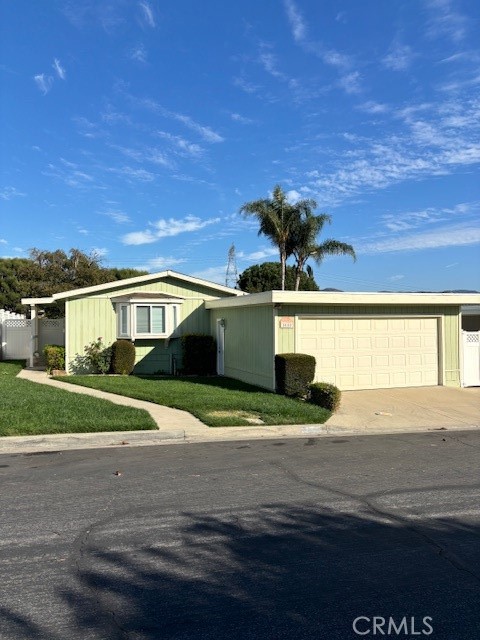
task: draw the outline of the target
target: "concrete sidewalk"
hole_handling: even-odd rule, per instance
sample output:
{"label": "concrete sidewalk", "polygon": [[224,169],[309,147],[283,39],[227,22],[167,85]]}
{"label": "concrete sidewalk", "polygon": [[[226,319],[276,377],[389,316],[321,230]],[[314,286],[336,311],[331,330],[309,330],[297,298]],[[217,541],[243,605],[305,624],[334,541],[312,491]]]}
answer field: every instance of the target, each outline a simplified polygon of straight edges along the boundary
{"label": "concrete sidewalk", "polygon": [[122,405],[143,409],[149,412],[158,426],[158,431],[135,431],[74,434],[59,434],[0,438],[0,454],[26,453],[107,447],[164,445],[172,444],[286,438],[395,434],[441,430],[467,430],[480,428],[480,388],[466,389],[455,389],[444,387],[433,387],[410,389],[390,389],[344,392],[341,406],[337,413],[324,424],[210,428],[189,413],[152,403],[52,380],[45,372],[25,369],[18,374],[20,378],[62,389],[74,393],[86,394]]}

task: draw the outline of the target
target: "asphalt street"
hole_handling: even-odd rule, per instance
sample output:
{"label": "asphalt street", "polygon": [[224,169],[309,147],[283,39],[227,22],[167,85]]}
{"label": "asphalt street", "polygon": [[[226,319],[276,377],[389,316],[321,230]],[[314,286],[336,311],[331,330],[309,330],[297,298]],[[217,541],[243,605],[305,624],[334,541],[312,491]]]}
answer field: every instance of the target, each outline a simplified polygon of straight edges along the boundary
{"label": "asphalt street", "polygon": [[386,636],[409,638],[428,637],[438,640],[470,640],[480,637],[480,432],[439,432],[424,434],[320,438],[103,449],[0,456],[0,638],[44,640],[251,639],[317,639],[340,640]]}

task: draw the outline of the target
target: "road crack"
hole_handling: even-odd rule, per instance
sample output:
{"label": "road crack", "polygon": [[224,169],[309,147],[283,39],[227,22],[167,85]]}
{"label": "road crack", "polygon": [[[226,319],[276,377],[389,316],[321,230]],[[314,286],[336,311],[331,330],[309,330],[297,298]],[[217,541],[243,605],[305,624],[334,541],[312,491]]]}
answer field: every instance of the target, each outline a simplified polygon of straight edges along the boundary
{"label": "road crack", "polygon": [[274,461],[269,463],[280,470],[286,475],[296,482],[331,493],[342,498],[352,500],[360,504],[372,513],[381,518],[389,520],[400,525],[424,541],[427,545],[435,550],[436,554],[447,562],[458,571],[466,574],[473,578],[480,583],[480,575],[473,571],[453,553],[420,528],[414,525],[408,518],[379,507],[369,498],[369,494],[364,495],[354,494],[330,487],[317,482],[307,480],[285,465],[278,461]]}

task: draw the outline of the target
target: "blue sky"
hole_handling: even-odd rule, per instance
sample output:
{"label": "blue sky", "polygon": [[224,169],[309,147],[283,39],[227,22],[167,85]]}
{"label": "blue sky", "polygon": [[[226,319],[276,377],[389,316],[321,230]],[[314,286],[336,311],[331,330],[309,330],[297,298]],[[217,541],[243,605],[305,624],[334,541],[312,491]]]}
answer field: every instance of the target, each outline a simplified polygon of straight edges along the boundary
{"label": "blue sky", "polygon": [[243,202],[267,196],[277,182],[294,198],[316,198],[319,212],[331,213],[333,221],[323,235],[353,244],[359,257],[355,264],[347,257],[328,258],[321,267],[312,264],[318,285],[349,290],[405,290],[480,289],[480,53],[478,0],[307,0],[220,2],[133,0],[1,0],[1,84],[0,256],[25,256],[30,248],[95,250],[103,256],[105,266],[144,268],[153,272],[169,268],[224,283],[228,249],[234,242],[239,272],[254,263],[278,259],[275,249],[257,233],[256,223],[238,214]]}

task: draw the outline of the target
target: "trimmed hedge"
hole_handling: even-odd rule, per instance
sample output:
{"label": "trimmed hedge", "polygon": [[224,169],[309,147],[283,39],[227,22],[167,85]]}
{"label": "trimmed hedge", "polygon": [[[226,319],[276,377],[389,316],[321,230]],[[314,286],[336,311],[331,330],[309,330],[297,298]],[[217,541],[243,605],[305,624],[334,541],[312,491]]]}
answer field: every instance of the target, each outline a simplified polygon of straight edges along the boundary
{"label": "trimmed hedge", "polygon": [[132,373],[135,363],[135,347],[133,343],[128,340],[121,339],[114,342],[111,347],[112,351],[111,370],[114,374],[127,375]]}
{"label": "trimmed hedge", "polygon": [[276,392],[283,395],[297,397],[306,397],[308,394],[309,386],[314,378],[316,362],[314,357],[308,354],[294,353],[285,353],[275,355]]}
{"label": "trimmed hedge", "polygon": [[310,401],[319,406],[333,412],[339,407],[341,399],[341,392],[335,385],[324,382],[310,384]]}
{"label": "trimmed hedge", "polygon": [[188,375],[207,375],[216,373],[216,341],[212,336],[205,334],[186,334],[181,339],[183,354],[183,372]]}
{"label": "trimmed hedge", "polygon": [[45,358],[47,371],[49,374],[53,370],[65,370],[65,347],[61,345],[45,345],[43,351]]}

